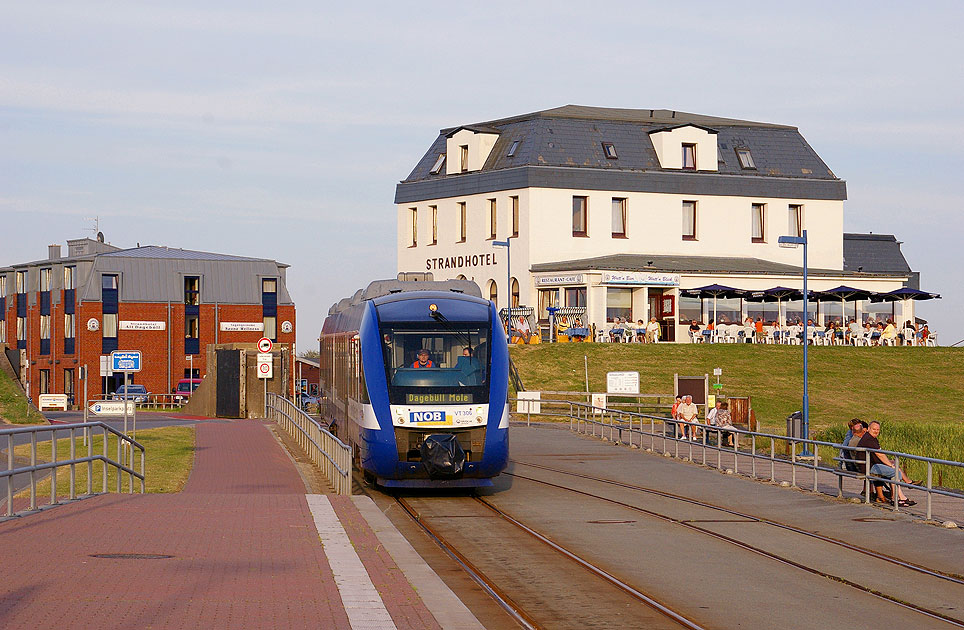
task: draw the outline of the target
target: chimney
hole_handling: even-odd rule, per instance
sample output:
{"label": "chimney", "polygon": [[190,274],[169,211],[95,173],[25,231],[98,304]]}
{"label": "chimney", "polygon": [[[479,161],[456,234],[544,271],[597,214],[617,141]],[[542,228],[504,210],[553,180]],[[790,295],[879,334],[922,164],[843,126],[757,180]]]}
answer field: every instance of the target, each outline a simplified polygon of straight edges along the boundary
{"label": "chimney", "polygon": [[53,244],[48,246],[48,260],[56,260],[61,258],[61,246],[58,244]]}

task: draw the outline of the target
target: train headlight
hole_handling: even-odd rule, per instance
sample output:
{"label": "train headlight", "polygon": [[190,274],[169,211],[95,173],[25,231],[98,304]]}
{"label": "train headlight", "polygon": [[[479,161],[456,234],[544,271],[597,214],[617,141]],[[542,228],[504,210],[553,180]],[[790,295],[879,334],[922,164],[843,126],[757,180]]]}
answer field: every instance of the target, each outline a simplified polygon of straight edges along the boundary
{"label": "train headlight", "polygon": [[482,416],[480,415],[476,417],[476,420],[477,424],[482,424],[484,421]]}

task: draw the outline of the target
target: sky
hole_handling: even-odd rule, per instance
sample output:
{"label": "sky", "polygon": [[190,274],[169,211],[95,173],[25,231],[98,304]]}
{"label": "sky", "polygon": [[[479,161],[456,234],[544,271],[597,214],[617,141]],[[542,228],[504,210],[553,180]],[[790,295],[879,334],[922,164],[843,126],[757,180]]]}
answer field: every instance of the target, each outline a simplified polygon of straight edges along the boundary
{"label": "sky", "polygon": [[945,297],[917,305],[945,346],[964,338],[962,275],[964,228],[957,191],[964,166],[964,41],[959,31],[964,5],[959,2],[676,3],[619,2],[353,3],[285,2],[0,2],[0,266],[46,258],[46,245],[91,235],[94,216],[110,243],[123,247],[149,244],[268,258],[291,264],[286,283],[298,307],[298,350],[312,348],[329,306],[372,280],[394,277],[396,270],[394,186],[408,175],[442,128],[572,104],[682,111],[795,126],[848,188],[844,230],[895,234],[911,267],[921,273],[921,287]]}

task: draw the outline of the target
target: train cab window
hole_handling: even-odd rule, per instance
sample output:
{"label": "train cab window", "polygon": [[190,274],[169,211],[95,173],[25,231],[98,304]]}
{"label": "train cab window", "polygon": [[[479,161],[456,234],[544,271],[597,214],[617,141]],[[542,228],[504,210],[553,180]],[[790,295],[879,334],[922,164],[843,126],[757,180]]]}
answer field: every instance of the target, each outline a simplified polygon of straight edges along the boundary
{"label": "train cab window", "polygon": [[381,326],[386,373],[389,385],[390,404],[450,404],[483,403],[488,401],[487,386],[489,362],[488,357],[490,323],[447,322],[442,325],[412,323],[385,325]]}

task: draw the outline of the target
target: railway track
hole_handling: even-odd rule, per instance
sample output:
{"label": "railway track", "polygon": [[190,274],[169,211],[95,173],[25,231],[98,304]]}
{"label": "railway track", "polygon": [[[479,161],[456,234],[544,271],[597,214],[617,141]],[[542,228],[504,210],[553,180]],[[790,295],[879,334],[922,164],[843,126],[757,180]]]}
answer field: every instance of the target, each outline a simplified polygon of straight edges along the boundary
{"label": "railway track", "polygon": [[396,497],[396,501],[441,548],[451,557],[524,628],[541,629],[629,628],[634,627],[701,630],[703,626],[531,528],[483,498],[482,497]]}
{"label": "railway track", "polygon": [[[737,536],[728,535],[712,529],[710,524],[724,522],[720,520],[684,518],[671,514],[669,509],[662,511],[599,494],[598,489],[584,489],[515,472],[504,472],[507,476],[600,501],[692,531],[799,570],[837,582],[933,620],[943,622],[953,627],[964,628],[964,611],[946,612],[930,606],[908,602],[902,594],[866,584],[857,579],[848,577],[845,571],[833,571],[816,567]],[[869,549],[776,521],[759,517],[704,501],[644,486],[533,463],[513,460],[513,464],[579,479],[611,488],[616,488],[693,506],[726,516],[764,525],[784,532],[839,549],[840,553],[861,556],[888,566],[890,570],[904,573],[920,587],[921,580],[926,580],[942,587],[943,592],[956,592],[946,601],[955,602],[964,601],[964,576],[940,571],[906,562]],[[838,556],[840,566],[846,566],[848,561]]]}

